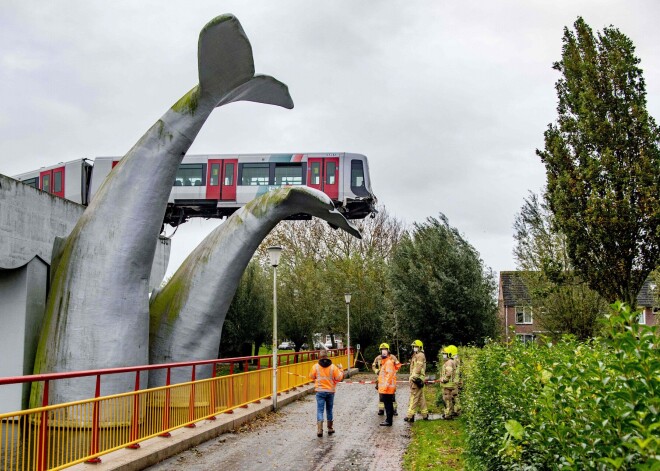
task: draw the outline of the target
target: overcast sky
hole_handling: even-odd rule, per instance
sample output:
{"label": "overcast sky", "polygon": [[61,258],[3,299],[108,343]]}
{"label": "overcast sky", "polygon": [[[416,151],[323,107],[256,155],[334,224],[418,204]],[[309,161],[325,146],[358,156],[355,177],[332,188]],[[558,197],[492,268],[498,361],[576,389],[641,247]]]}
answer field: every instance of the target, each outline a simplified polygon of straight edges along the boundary
{"label": "overcast sky", "polygon": [[[563,26],[571,26],[579,14],[597,31],[612,23],[635,42],[647,84],[649,112],[660,120],[660,3],[656,0],[517,0],[501,1],[443,0],[391,1],[387,0],[281,1],[277,0],[201,1],[0,0],[0,173],[9,176],[68,160],[125,154],[149,127],[182,95],[197,83],[197,37],[204,24],[221,13],[236,14],[252,44],[257,72],[271,75],[287,84],[295,104],[294,110],[243,102],[215,109],[188,153],[357,152],[369,157],[373,188],[379,199],[393,215],[410,225],[442,212],[480,253],[486,265],[496,271],[514,269],[512,223],[529,191],[539,192],[545,181],[544,169],[534,150],[543,146],[543,130],[557,117],[554,84],[560,75],[550,67],[560,58]],[[191,220],[174,234],[170,274],[193,248],[219,221]]]}

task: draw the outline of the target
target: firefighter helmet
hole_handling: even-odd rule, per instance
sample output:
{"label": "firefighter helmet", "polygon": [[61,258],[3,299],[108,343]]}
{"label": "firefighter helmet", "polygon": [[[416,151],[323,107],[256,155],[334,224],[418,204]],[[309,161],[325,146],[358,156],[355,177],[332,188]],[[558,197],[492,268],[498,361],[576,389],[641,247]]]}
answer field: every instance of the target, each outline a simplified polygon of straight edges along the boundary
{"label": "firefighter helmet", "polygon": [[411,346],[415,347],[416,346],[420,348],[421,349],[423,349],[423,344],[421,340],[416,340],[412,342]]}
{"label": "firefighter helmet", "polygon": [[389,350],[390,348],[389,344],[384,342],[380,344],[379,349],[385,349]]}
{"label": "firefighter helmet", "polygon": [[447,353],[450,358],[451,358],[458,354],[458,350],[456,346],[452,345],[449,345],[443,349],[443,353]]}

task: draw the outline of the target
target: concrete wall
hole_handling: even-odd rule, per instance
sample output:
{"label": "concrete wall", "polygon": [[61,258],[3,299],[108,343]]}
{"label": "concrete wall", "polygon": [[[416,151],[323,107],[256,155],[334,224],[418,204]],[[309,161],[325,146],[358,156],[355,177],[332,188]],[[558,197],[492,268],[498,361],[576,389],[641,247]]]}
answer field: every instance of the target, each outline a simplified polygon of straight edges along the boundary
{"label": "concrete wall", "polygon": [[[32,374],[40,327],[42,322],[46,297],[46,281],[48,274],[48,266],[40,258],[35,258],[25,266],[12,270],[0,270],[0,301],[2,305],[0,312],[0,323],[2,330],[0,341],[0,377]],[[27,406],[29,395],[29,384],[0,387],[0,413],[14,411]]]}
{"label": "concrete wall", "polygon": [[[32,373],[37,344],[46,301],[50,266],[53,243],[56,237],[67,237],[85,210],[84,206],[53,196],[0,174],[0,377],[19,376]],[[159,237],[151,273],[150,290],[160,285],[165,274],[169,260],[171,244],[170,239]],[[29,386],[0,386],[0,413],[19,410],[26,405]]]}

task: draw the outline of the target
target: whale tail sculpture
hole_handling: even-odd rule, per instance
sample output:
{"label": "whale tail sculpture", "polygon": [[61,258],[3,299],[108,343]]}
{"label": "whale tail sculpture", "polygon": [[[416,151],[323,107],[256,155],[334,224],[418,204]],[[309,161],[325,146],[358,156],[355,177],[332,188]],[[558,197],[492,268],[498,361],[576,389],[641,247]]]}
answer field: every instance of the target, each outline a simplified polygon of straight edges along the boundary
{"label": "whale tail sculpture", "polygon": [[[336,210],[330,198],[319,190],[303,186],[292,186],[273,190],[253,200],[236,212],[207,236],[188,257],[162,290],[152,292],[150,307],[150,364],[212,359],[217,357],[225,316],[244,270],[261,242],[278,223],[291,215],[303,213],[320,218],[360,239],[360,232]],[[190,381],[190,370],[186,368],[177,368],[172,371],[171,383]],[[162,386],[165,382],[164,371],[152,371],[149,376],[149,387]],[[211,376],[211,367],[197,367],[197,379]]]}
{"label": "whale tail sculpture", "polygon": [[[156,246],[173,181],[182,159],[209,115],[218,106],[241,100],[277,105],[292,109],[293,104],[286,85],[269,76],[255,76],[251,45],[238,20],[233,15],[222,15],[209,22],[200,33],[198,47],[199,83],[180,99],[145,133],[108,176],[74,229],[66,239],[57,243],[51,286],[34,367],[34,373],[57,372],[146,364],[148,360],[149,317],[148,282]],[[58,381],[51,386],[50,397],[53,402],[67,402],[86,397],[93,388],[93,378],[88,382],[83,379]],[[129,375],[115,375],[103,381],[102,394],[111,394],[132,390],[134,379]],[[41,383],[34,383],[30,404],[37,407],[41,402]]]}

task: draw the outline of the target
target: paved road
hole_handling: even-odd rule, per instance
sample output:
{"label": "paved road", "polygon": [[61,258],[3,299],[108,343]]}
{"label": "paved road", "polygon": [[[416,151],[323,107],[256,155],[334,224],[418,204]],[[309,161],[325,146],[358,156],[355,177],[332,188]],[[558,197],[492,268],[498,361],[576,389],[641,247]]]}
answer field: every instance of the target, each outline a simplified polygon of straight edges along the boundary
{"label": "paved road", "polygon": [[[410,439],[409,425],[403,421],[409,397],[409,386],[405,383],[400,383],[396,392],[401,414],[395,418],[393,427],[379,427],[382,417],[377,415],[377,394],[373,384],[338,384],[335,400],[335,435],[316,438],[316,404],[314,395],[310,395],[281,409],[275,414],[271,413],[233,433],[226,434],[151,467],[150,471],[194,470],[199,471],[227,469],[238,471],[247,470],[267,471],[271,470],[288,471],[331,470],[337,471],[352,470],[380,470],[395,471],[401,469],[401,460]],[[373,375],[357,376],[351,379],[373,379]]]}

